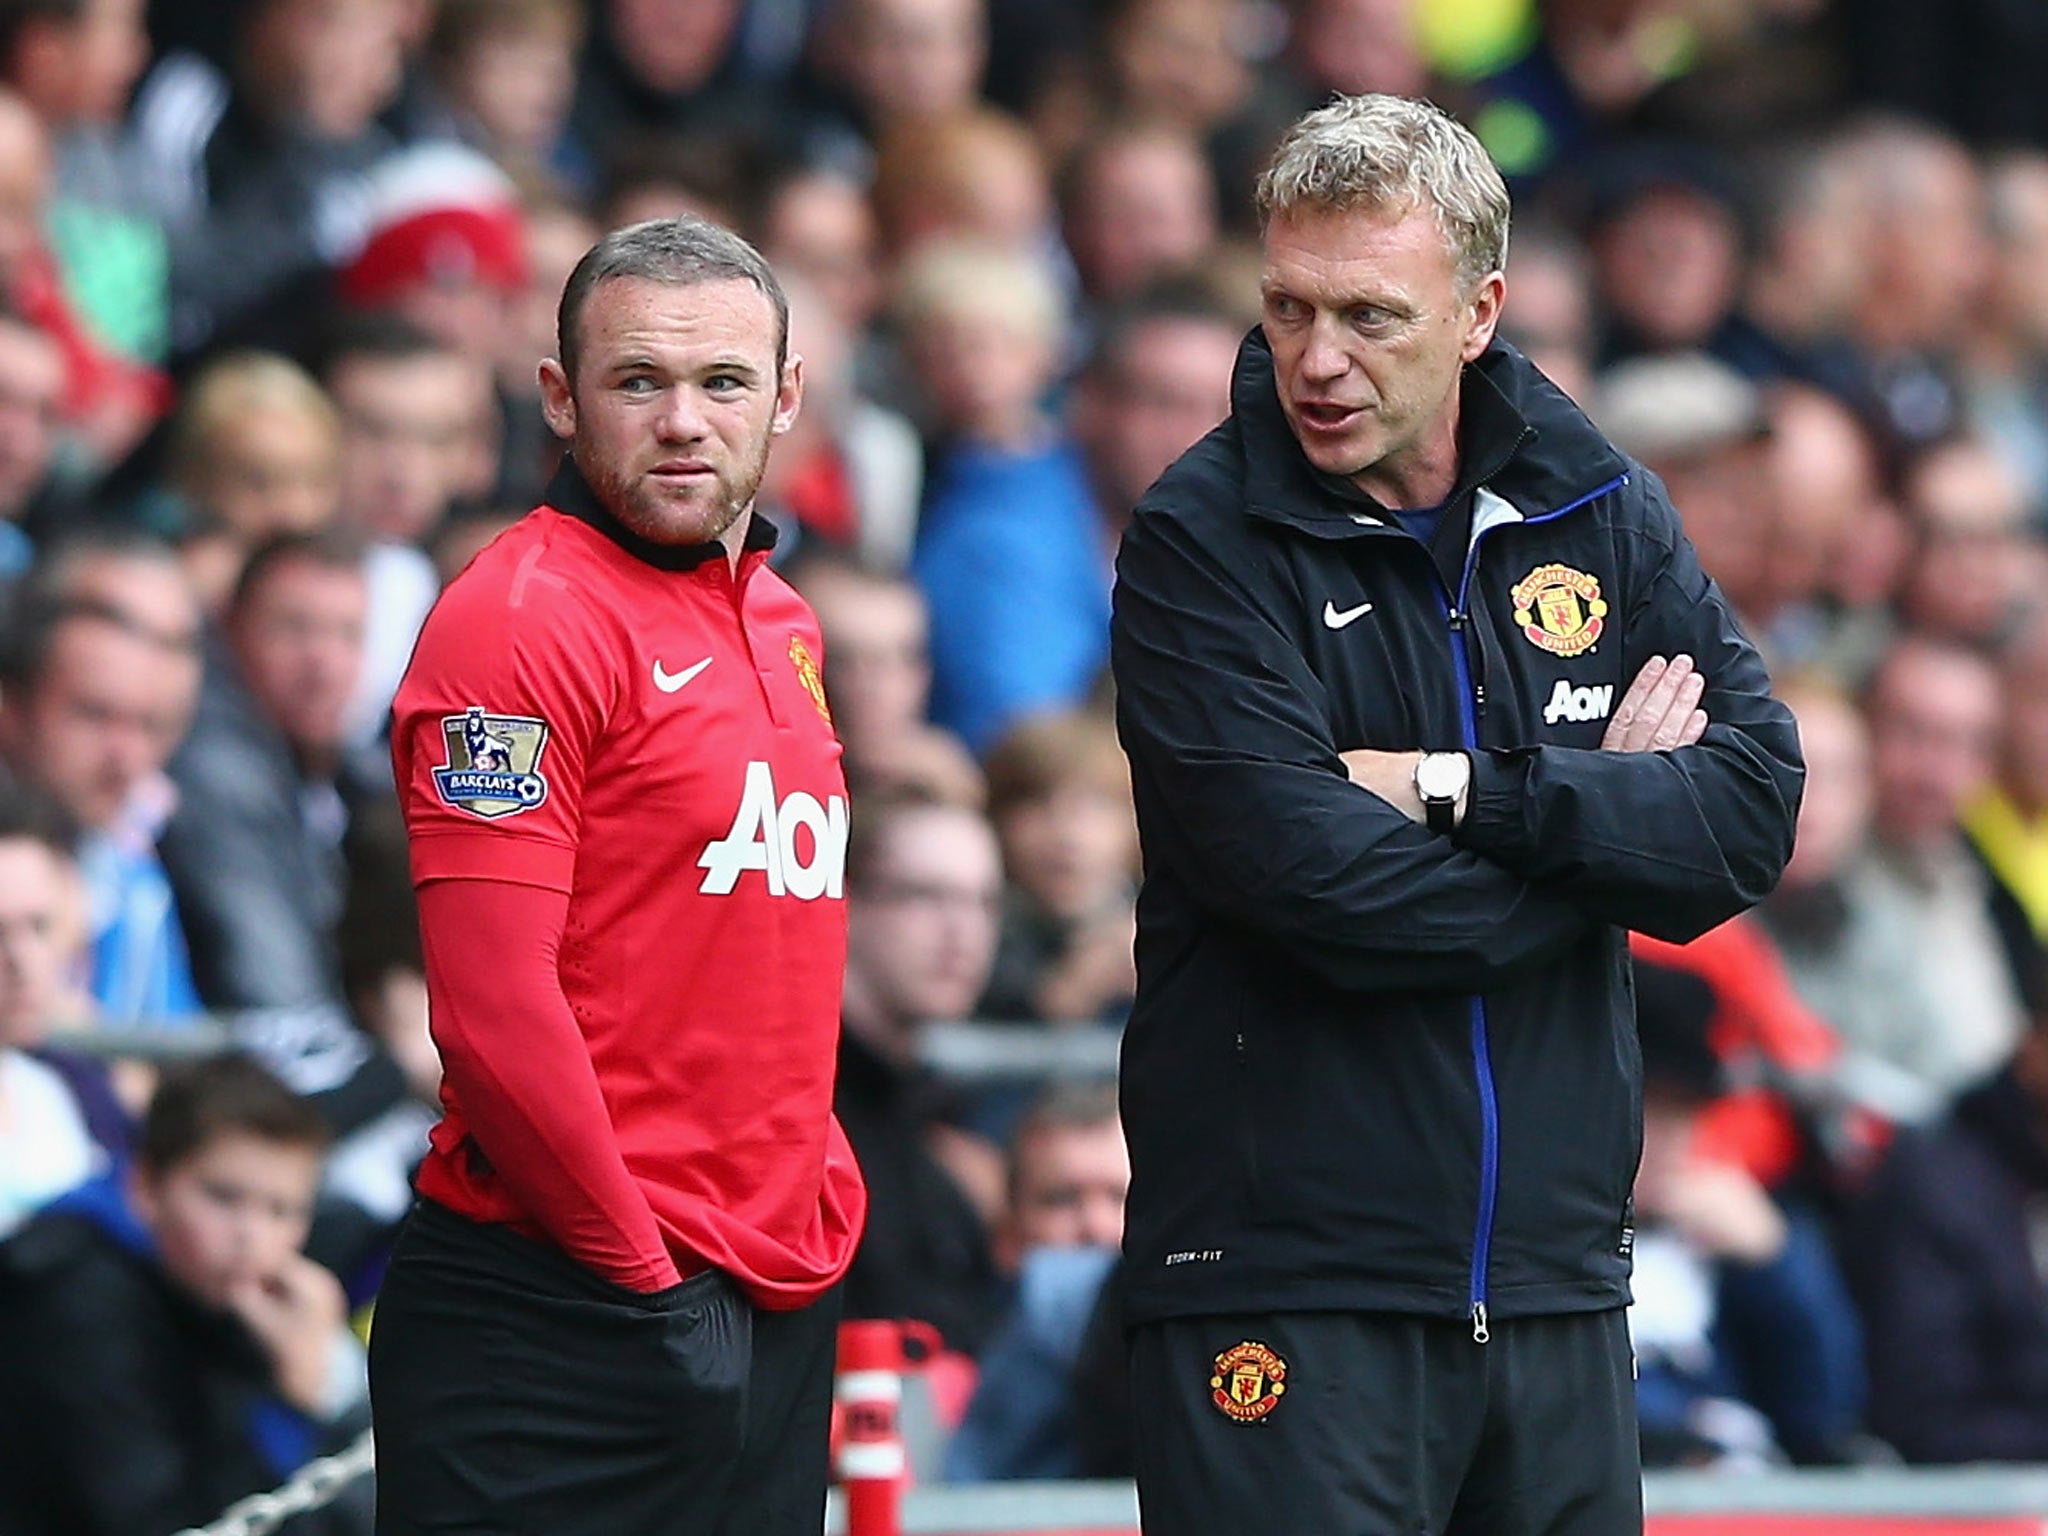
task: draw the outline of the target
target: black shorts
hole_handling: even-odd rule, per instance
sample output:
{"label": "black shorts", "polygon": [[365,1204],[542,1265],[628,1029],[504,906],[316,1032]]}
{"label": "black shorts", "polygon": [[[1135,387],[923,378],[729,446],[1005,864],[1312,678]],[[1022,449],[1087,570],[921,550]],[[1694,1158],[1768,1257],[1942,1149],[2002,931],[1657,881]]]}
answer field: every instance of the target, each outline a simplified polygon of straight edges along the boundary
{"label": "black shorts", "polygon": [[552,1248],[422,1200],[405,1224],[377,1302],[370,1344],[371,1395],[377,1442],[377,1536],[803,1536],[816,1536],[824,1518],[838,1292],[807,1309],[780,1313],[757,1310],[721,1271],[704,1272],[664,1292],[643,1296],[612,1285]]}
{"label": "black shorts", "polygon": [[1171,1320],[1139,1326],[1131,1339],[1136,1470],[1144,1536],[1212,1536],[1223,1531],[1287,1532],[1292,1536],[1639,1536],[1643,1523],[1632,1360],[1624,1310],[1496,1322],[1482,1347],[1466,1323],[1371,1313],[1282,1313]]}

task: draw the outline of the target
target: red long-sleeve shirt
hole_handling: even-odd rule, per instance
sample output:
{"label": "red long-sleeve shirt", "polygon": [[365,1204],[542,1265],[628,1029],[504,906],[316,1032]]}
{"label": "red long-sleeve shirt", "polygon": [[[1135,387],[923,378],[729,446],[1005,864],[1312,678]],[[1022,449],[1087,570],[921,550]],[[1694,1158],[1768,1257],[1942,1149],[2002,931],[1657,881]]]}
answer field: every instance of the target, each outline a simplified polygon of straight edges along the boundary
{"label": "red long-sleeve shirt", "polygon": [[819,676],[822,648],[810,610],[751,547],[734,573],[721,553],[644,546],[598,510],[570,465],[540,508],[480,554],[431,614],[397,701],[393,741],[420,894],[433,1030],[444,1056],[443,1117],[420,1175],[422,1193],[467,1215],[540,1233],[607,1278],[646,1291],[707,1265],[727,1270],[764,1307],[800,1307],[835,1282],[850,1261],[865,1214],[865,1189],[830,1107],[844,954],[845,790]]}

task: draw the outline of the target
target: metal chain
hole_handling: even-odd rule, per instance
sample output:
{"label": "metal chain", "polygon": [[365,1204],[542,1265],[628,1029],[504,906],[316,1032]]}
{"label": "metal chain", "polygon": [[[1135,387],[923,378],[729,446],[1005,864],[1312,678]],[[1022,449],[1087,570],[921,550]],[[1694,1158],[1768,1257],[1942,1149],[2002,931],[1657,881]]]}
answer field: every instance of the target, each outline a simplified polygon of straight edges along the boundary
{"label": "metal chain", "polygon": [[287,1519],[328,1506],[350,1483],[374,1470],[375,1455],[372,1433],[367,1429],[344,1451],[309,1462],[277,1489],[251,1495],[231,1505],[210,1524],[181,1531],[177,1536],[271,1536]]}

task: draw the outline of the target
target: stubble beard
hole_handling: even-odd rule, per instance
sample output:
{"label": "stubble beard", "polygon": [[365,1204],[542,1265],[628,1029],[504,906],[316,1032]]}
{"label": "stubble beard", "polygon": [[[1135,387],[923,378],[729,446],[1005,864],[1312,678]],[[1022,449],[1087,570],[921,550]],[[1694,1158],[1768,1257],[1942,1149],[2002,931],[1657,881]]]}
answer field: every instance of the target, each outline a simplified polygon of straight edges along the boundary
{"label": "stubble beard", "polygon": [[629,530],[652,543],[665,546],[688,546],[719,541],[753,504],[765,472],[771,440],[765,433],[752,459],[735,477],[722,473],[701,493],[684,501],[667,492],[650,476],[591,465],[578,454],[578,463],[599,502],[612,512]]}

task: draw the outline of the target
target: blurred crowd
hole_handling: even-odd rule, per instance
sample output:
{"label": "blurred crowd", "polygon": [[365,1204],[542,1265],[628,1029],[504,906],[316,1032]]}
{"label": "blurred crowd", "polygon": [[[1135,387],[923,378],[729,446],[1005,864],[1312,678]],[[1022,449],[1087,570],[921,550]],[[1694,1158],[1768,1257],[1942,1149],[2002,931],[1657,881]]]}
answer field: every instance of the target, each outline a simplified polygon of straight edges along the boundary
{"label": "blurred crowd", "polygon": [[[788,288],[806,403],[763,483],[782,568],[817,608],[854,806],[840,1111],[875,1192],[849,1312],[929,1322],[940,1475],[964,1479],[1127,1470],[1114,1317],[1124,1164],[1114,1093],[1060,1056],[1114,1032],[1131,993],[1137,839],[1102,675],[1119,525],[1162,468],[1226,414],[1237,347],[1259,313],[1250,181],[1281,129],[1335,91],[1431,95],[1474,126],[1517,198],[1503,333],[1658,476],[1798,715],[1810,768],[1796,860],[1770,902],[1688,948],[1637,945],[1647,1118],[1635,1240],[1644,1450],[1658,1466],[2048,1460],[2048,115],[2048,9],[2011,0],[0,0],[0,1234],[0,1441],[0,1528],[155,1536],[273,1480],[361,1417],[359,1323],[432,1115],[438,1074],[383,725],[414,636],[444,582],[540,496],[555,461],[534,381],[569,267],[605,229],[690,211],[759,244]],[[994,1020],[1034,1044],[1037,1077],[952,1077],[925,1064],[930,1025]],[[113,1028],[170,1039],[223,1023],[240,1054],[171,1071],[80,1045]]]}

